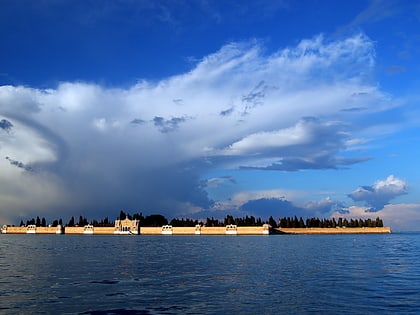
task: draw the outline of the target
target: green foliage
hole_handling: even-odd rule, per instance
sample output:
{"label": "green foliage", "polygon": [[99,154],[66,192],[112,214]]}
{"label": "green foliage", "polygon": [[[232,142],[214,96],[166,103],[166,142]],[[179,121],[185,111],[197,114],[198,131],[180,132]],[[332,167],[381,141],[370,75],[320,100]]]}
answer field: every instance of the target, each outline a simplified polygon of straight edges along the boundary
{"label": "green foliage", "polygon": [[212,217],[211,219],[209,218],[206,219],[206,221],[205,225],[209,227],[212,227],[223,226],[223,223],[218,221],[219,220],[215,219]]}
{"label": "green foliage", "polygon": [[69,227],[74,227],[75,225],[74,217],[72,216],[69,221],[67,225]]}
{"label": "green foliage", "polygon": [[174,226],[175,227],[193,227],[199,224],[203,226],[203,222],[197,220],[187,219],[181,218],[183,219],[175,219],[175,218],[170,221],[170,225]]}
{"label": "green foliage", "polygon": [[296,216],[294,218],[288,217],[284,217],[279,219],[279,224],[281,228],[329,228],[344,227],[349,228],[372,227],[383,227],[383,221],[378,217],[374,222],[370,219],[350,219],[350,221],[346,218],[341,218],[341,217],[336,220],[335,218],[329,219],[321,219],[314,217],[306,219],[306,225],[303,220],[302,217],[298,220]]}
{"label": "green foliage", "polygon": [[140,226],[146,226],[157,227],[161,226],[166,225],[168,224],[168,220],[162,215],[158,214],[154,214],[152,215],[146,216],[143,221],[144,222],[140,222]]}

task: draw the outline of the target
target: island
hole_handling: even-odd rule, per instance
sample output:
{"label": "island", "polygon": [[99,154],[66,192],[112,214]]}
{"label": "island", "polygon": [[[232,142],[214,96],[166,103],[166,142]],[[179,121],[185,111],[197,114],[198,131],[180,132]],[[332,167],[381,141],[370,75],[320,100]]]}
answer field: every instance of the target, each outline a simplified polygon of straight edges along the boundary
{"label": "island", "polygon": [[1,234],[41,234],[94,235],[265,235],[328,234],[387,234],[391,233],[390,227],[384,227],[382,219],[359,219],[333,218],[329,219],[309,218],[285,217],[279,218],[277,222],[271,215],[267,221],[251,216],[238,218],[228,215],[222,220],[211,218],[204,220],[197,220],[181,218],[175,218],[169,221],[162,215],[154,214],[147,216],[138,213],[133,215],[120,211],[118,218],[113,222],[106,218],[100,221],[94,220],[89,222],[85,217],[80,216],[78,222],[72,216],[67,224],[63,224],[62,219],[53,221],[47,226],[45,217],[28,220],[25,225],[22,220],[20,226],[2,225]]}

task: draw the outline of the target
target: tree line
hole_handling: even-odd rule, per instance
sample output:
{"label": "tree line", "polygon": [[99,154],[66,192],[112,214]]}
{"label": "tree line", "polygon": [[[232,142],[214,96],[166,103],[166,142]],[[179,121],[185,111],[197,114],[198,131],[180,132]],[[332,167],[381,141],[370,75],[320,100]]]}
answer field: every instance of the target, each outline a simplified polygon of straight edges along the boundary
{"label": "tree line", "polygon": [[[271,215],[268,220],[263,220],[259,217],[257,218],[253,216],[235,217],[228,215],[222,220],[207,217],[205,221],[195,219],[183,218],[174,218],[170,221],[164,216],[160,214],[154,214],[145,216],[141,213],[136,213],[132,215],[121,210],[118,219],[121,220],[127,219],[139,221],[139,226],[143,226],[158,227],[169,224],[175,227],[193,227],[197,225],[212,227],[221,227],[232,224],[239,226],[261,226],[264,224],[268,224],[275,228],[330,228],[343,227],[347,228],[370,227],[383,227],[383,221],[378,217],[375,219],[366,219],[328,218],[320,219],[315,217],[304,219],[295,217],[281,217],[276,221]],[[115,222],[106,217],[100,220],[93,220],[89,221],[86,217],[80,215],[77,221],[73,215],[65,226],[71,227],[78,226],[84,226],[89,224],[100,227],[113,227]],[[47,226],[47,222],[45,218],[36,217],[26,221],[26,226],[31,225],[35,225],[40,227]],[[53,222],[49,225],[54,227],[63,224],[62,218],[51,221]],[[25,226],[22,219],[19,226]]]}
{"label": "tree line", "polygon": [[49,226],[56,227],[63,224],[63,222],[61,218],[52,221],[51,224],[47,224],[45,217],[40,218],[38,215],[36,218],[31,218],[33,219],[26,220],[26,225],[23,221],[22,219],[20,222],[20,226],[36,225],[38,227],[45,227]]}
{"label": "tree line", "polygon": [[304,221],[302,217],[298,219],[295,215],[294,217],[284,217],[279,219],[279,227],[282,228],[333,228],[340,227],[351,228],[374,227],[383,227],[383,220],[378,217],[374,220],[370,219],[357,219],[337,218],[326,219],[312,218],[308,218]]}

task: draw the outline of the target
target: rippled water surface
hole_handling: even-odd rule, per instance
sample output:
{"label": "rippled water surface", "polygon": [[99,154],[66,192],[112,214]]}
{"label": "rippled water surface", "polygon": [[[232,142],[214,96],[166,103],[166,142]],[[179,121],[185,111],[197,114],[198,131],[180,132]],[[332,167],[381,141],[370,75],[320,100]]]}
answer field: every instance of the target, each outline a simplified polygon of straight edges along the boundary
{"label": "rippled water surface", "polygon": [[203,236],[135,236],[5,235],[0,235],[0,313],[11,314],[56,314],[60,313],[81,314],[327,314],[420,314],[420,234],[392,234],[388,235],[353,235]]}

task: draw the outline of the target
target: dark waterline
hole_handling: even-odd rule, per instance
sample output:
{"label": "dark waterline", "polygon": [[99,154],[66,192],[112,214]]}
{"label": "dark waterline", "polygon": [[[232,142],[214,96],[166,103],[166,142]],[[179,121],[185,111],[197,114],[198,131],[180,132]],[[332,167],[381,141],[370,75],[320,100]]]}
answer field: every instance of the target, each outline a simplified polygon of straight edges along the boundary
{"label": "dark waterline", "polygon": [[25,235],[0,235],[0,313],[11,314],[45,313],[92,314],[306,314],[417,314],[420,309],[420,264],[418,258],[420,243],[420,234],[392,234],[388,235],[339,235],[225,236],[148,236],[126,237],[113,236]]}

